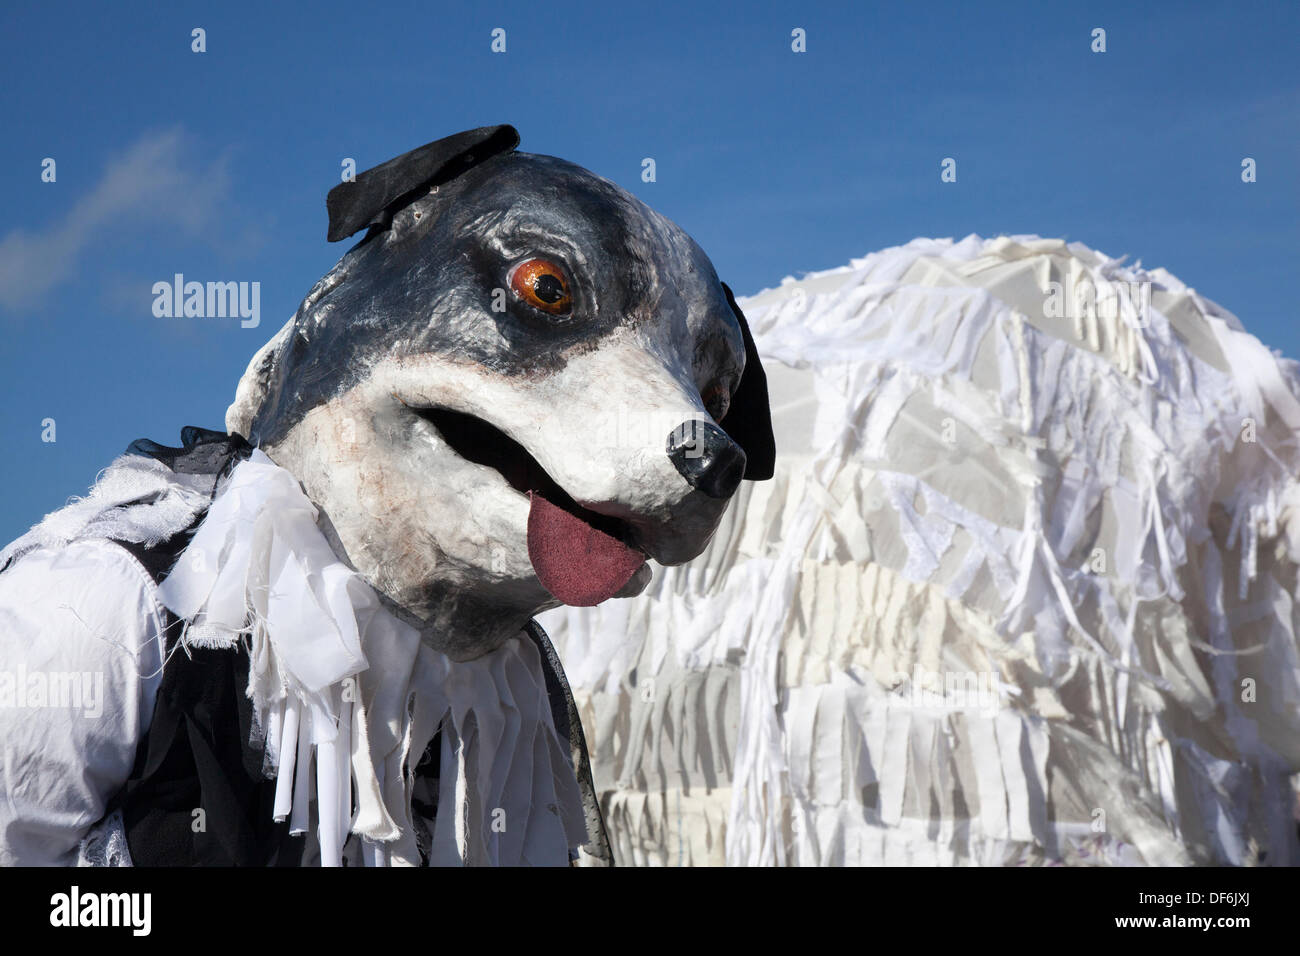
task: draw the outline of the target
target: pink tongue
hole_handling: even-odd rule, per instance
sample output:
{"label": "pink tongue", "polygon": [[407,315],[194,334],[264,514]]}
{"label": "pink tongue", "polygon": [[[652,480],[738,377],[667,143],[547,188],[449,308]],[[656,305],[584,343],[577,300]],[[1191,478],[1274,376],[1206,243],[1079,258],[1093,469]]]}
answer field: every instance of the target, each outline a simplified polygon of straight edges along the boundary
{"label": "pink tongue", "polygon": [[594,606],[614,596],[646,560],[642,554],[549,502],[538,494],[530,492],[530,511],[527,530],[528,553],[534,570],[543,586],[557,599],[571,606]]}

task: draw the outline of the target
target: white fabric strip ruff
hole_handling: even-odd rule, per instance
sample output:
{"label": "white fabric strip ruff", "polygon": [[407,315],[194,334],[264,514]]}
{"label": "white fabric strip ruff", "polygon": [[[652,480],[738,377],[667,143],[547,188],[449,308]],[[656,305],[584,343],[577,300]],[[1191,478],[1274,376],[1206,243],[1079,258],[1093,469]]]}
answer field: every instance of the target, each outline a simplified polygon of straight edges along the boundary
{"label": "white fabric strip ruff", "polygon": [[431,865],[562,865],[586,837],[582,801],[567,749],[553,725],[540,658],[531,640],[522,635],[480,659],[459,664],[423,644],[417,631],[388,612],[368,584],[338,559],[316,524],[317,511],[290,474],[257,450],[230,475],[173,571],[159,588],[159,600],[186,623],[181,639],[183,647],[232,647],[244,637],[251,641],[249,693],[269,765],[277,770],[274,819],[289,821],[292,833],[315,833],[323,866],[340,866],[348,834],[359,835],[364,865],[420,865],[411,800],[415,765],[438,730],[443,732],[438,804],[429,857]]}

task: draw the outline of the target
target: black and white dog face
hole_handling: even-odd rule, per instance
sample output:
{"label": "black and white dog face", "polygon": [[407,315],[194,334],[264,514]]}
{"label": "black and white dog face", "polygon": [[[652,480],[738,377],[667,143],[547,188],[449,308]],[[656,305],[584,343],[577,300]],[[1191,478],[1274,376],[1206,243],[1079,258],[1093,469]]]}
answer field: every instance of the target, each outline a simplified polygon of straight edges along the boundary
{"label": "black and white dog face", "polygon": [[512,151],[518,137],[508,126],[451,136],[377,168],[331,193],[331,239],[368,225],[371,230],[310,293],[291,322],[252,360],[227,422],[301,480],[341,553],[438,649],[463,660],[490,651],[541,609],[640,593],[651,577],[645,558],[678,565],[703,551],[741,478],[770,477],[772,452],[765,383],[743,317],[703,251],[680,228],[616,185],[564,160]]}

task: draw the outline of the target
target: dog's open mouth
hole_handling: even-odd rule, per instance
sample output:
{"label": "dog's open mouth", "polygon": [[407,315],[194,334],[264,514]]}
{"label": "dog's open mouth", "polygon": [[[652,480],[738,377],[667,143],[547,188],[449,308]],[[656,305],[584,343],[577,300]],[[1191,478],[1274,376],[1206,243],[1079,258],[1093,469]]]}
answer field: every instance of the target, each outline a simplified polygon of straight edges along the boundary
{"label": "dog's open mouth", "polygon": [[555,598],[573,606],[592,606],[618,594],[645,562],[645,555],[634,541],[631,527],[621,520],[592,511],[576,503],[523,446],[492,425],[472,415],[439,408],[414,409],[434,427],[457,455],[475,464],[496,470],[514,489],[530,499],[527,539],[530,562],[541,583]]}

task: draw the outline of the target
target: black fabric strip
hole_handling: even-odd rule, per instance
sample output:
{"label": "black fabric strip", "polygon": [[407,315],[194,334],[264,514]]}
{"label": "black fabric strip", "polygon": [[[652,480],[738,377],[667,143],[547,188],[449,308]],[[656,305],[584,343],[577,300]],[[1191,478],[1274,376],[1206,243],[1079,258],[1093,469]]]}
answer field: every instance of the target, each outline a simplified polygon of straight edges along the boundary
{"label": "black fabric strip", "polygon": [[598,862],[607,866],[614,866],[615,862],[591,772],[589,755],[579,714],[557,653],[544,629],[534,620],[530,620],[524,629],[540,652],[549,701],[556,729],[568,741],[583,802],[588,832],[588,843],[582,848]]}

